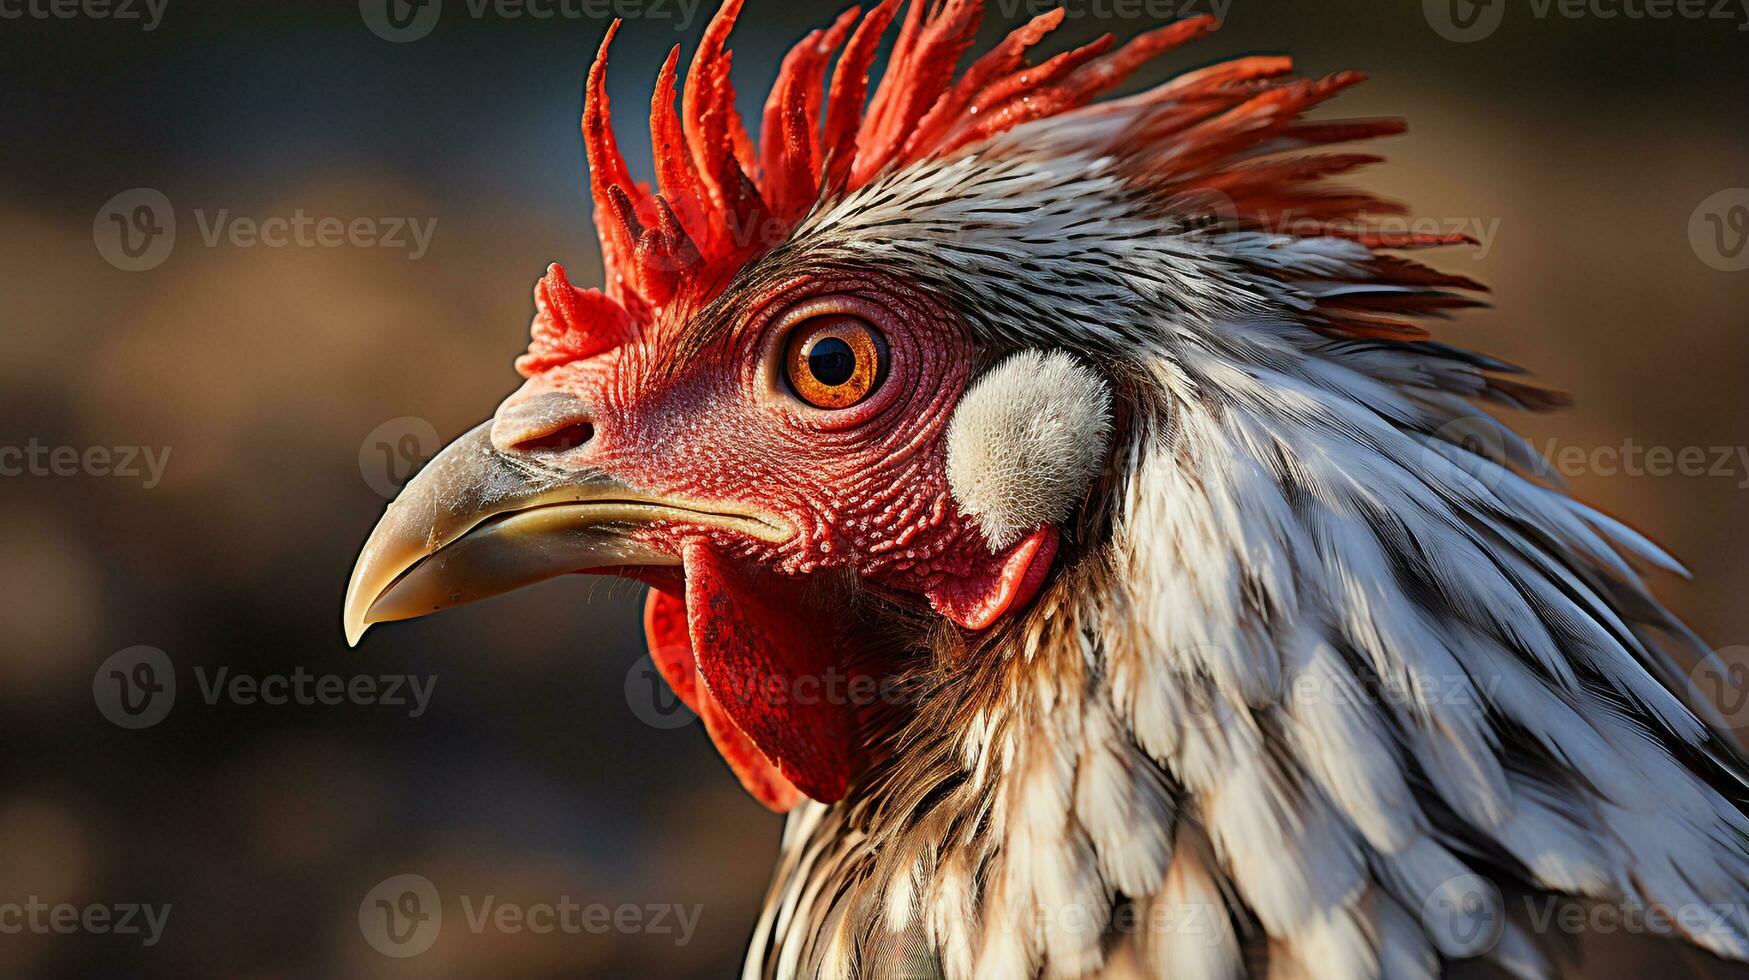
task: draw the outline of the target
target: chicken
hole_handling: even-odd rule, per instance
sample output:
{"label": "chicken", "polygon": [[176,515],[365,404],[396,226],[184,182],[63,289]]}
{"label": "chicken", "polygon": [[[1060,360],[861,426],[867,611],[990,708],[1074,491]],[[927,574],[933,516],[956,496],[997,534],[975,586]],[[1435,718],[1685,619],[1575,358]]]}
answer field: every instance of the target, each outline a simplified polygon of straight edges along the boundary
{"label": "chicken", "polygon": [[[1398,121],[1304,119],[1362,76],[1297,79],[1287,58],[1251,56],[1197,70],[1137,96],[1094,103],[1141,64],[1214,28],[1205,17],[1027,62],[1063,12],[1040,15],[958,71],[981,18],[977,0],[886,1],[810,34],[784,58],[755,143],[735,112],[726,41],[741,5],[729,0],[706,29],[675,108],[679,47],[660,69],[649,114],[658,193],[632,179],[618,150],[603,81],[614,24],[588,77],[583,127],[606,284],[583,290],[554,264],[539,282],[522,388],[431,462],[390,507],[360,555],[345,604],[347,635],[580,570],[647,582],[646,628],[652,659],[753,797],[788,816],[778,868],[745,965],[747,977],[1430,977],[1474,957],[1521,977],[1551,976],[1558,929],[1524,922],[1520,898],[1549,895],[1668,913],[1682,940],[1725,958],[1749,959],[1741,911],[1749,890],[1749,834],[1739,750],[1674,664],[1705,651],[1641,584],[1641,569],[1678,567],[1642,535],[1536,479],[1530,449],[1478,405],[1541,409],[1561,403],[1506,363],[1431,340],[1418,322],[1476,304],[1481,286],[1401,254],[1458,240],[1369,228],[1391,205],[1330,181],[1376,158],[1322,148],[1400,132]],[[870,97],[869,68],[896,20],[896,45]]]}

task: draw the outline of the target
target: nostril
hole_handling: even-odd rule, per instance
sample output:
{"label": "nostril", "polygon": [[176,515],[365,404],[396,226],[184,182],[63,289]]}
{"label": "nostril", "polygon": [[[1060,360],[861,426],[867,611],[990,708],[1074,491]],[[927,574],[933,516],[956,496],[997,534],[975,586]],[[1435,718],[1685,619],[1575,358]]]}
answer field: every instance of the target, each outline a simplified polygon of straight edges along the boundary
{"label": "nostril", "polygon": [[590,442],[594,436],[593,413],[583,400],[568,392],[546,391],[526,396],[519,392],[505,401],[496,412],[491,431],[491,442],[496,451],[507,454],[536,455],[551,457],[576,449]]}
{"label": "nostril", "polygon": [[562,453],[587,443],[594,435],[593,425],[587,421],[578,421],[547,433],[518,441],[513,445],[513,449],[523,452],[553,454]]}

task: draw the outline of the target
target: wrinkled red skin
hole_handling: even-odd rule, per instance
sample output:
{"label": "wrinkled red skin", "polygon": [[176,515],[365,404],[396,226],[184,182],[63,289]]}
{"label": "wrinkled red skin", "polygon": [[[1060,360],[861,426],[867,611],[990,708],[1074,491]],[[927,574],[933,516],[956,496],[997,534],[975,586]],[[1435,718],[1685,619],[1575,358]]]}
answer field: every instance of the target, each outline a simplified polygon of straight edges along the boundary
{"label": "wrinkled red skin", "polygon": [[[860,704],[787,695],[855,660],[857,633],[818,581],[848,573],[889,589],[926,596],[937,610],[969,629],[985,628],[1037,591],[1055,551],[1055,530],[1046,528],[1000,555],[992,552],[974,523],[958,510],[948,489],[944,445],[949,419],[969,379],[972,351],[958,322],[927,295],[882,275],[841,273],[798,275],[726,306],[733,319],[686,355],[682,335],[703,325],[677,313],[639,329],[598,293],[567,304],[562,269],[543,281],[535,347],[520,364],[530,379],[501,406],[500,413],[535,395],[558,390],[574,395],[594,434],[585,444],[544,458],[550,466],[601,469],[642,492],[697,504],[756,510],[788,525],[795,533],[780,543],[683,521],[664,522],[633,532],[647,543],[683,558],[684,577],[653,570],[636,573],[656,589],[646,610],[646,629],[656,667],[696,712],[745,788],[775,810],[789,809],[804,795],[827,801],[841,798],[867,761],[857,738]],[[826,313],[849,313],[870,322],[888,342],[887,376],[864,401],[847,409],[823,411],[791,393],[781,374],[783,342],[799,319]]]}
{"label": "wrinkled red skin", "polygon": [[[544,391],[563,390],[588,403],[595,438],[554,464],[601,468],[642,491],[689,500],[732,503],[769,513],[796,529],[792,538],[778,546],[715,530],[673,524],[644,532],[653,543],[677,553],[686,542],[702,536],[723,553],[793,576],[841,568],[899,590],[923,593],[952,579],[978,575],[995,560],[974,525],[956,510],[948,490],[943,443],[951,413],[967,383],[971,350],[957,323],[928,297],[881,277],[838,275],[799,278],[747,299],[741,322],[684,363],[672,364],[673,343],[684,324],[660,323],[642,337],[598,356],[553,367],[533,376],[503,407]],[[844,297],[882,332],[889,345],[888,377],[867,400],[849,409],[833,412],[809,406],[787,390],[781,377],[781,341],[774,328],[783,312],[821,297]]]}

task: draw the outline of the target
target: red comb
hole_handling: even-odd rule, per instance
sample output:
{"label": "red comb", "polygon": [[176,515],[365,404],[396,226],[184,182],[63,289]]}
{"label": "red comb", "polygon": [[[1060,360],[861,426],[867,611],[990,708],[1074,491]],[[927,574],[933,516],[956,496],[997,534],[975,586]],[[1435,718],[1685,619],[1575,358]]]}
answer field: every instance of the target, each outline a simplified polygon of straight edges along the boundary
{"label": "red comb", "polygon": [[[615,142],[603,78],[618,21],[610,26],[588,78],[583,127],[609,300],[640,324],[675,304],[699,305],[711,298],[746,263],[780,242],[818,203],[849,193],[896,169],[971,150],[1023,124],[1080,109],[1114,87],[1149,60],[1217,27],[1214,17],[1193,17],[1141,34],[1115,50],[1110,36],[1029,65],[1027,52],[1065,19],[1061,9],[1038,15],[958,72],[982,18],[982,0],[911,0],[885,69],[871,97],[869,70],[903,0],[884,0],[870,9],[851,8],[789,51],[763,107],[760,144],[753,146],[735,106],[727,42],[743,0],[727,0],[710,22],[687,72],[679,112],[674,103],[680,48],[671,51],[658,73],[649,116],[657,190],[633,183]],[[1218,201],[1221,220],[1290,236],[1343,236],[1374,250],[1450,244],[1456,236],[1387,234],[1367,227],[1368,216],[1397,213],[1395,206],[1365,193],[1331,186],[1324,180],[1375,159],[1355,154],[1285,157],[1281,153],[1402,132],[1396,119],[1304,122],[1304,114],[1362,79],[1356,72],[1315,79],[1292,78],[1289,58],[1255,55],[1193,71],[1124,102],[1134,119],[1113,152],[1138,184],[1167,199]],[[1369,335],[1405,333],[1398,324],[1356,318],[1347,310],[1337,324]],[[1390,266],[1399,276],[1426,275],[1428,270],[1407,262]]]}
{"label": "red comb", "polygon": [[[868,71],[902,0],[885,0],[866,13],[852,7],[827,27],[811,33],[787,54],[764,107],[760,145],[755,149],[735,108],[727,41],[743,0],[727,0],[709,24],[687,74],[679,114],[673,103],[679,48],[672,51],[658,74],[650,121],[658,191],[653,192],[632,182],[614,138],[603,76],[619,21],[611,24],[588,78],[583,127],[609,297],[641,322],[681,297],[702,301],[741,265],[779,242],[821,198],[854,190],[893,168],[958,151],[1030,120],[1074,109],[1115,85],[1147,59],[1213,27],[1212,18],[1194,18],[1144,35],[1108,54],[1109,38],[1027,68],[1025,51],[1063,20],[1061,10],[1041,15],[1013,33],[954,81],[958,62],[973,40],[983,12],[980,0],[912,0],[874,97],[868,98]],[[824,80],[828,63],[843,45],[828,89]]]}

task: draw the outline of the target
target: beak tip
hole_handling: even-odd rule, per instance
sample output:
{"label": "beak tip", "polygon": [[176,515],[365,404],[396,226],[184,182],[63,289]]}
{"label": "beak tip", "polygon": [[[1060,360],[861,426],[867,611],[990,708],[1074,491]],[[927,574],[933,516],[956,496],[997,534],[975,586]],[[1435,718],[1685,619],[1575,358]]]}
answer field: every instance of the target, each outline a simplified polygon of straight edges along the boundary
{"label": "beak tip", "polygon": [[342,628],[349,648],[355,648],[370,625],[369,621],[365,618],[364,611],[352,608],[353,604],[348,602],[342,618]]}
{"label": "beak tip", "polygon": [[341,624],[348,648],[355,648],[364,634],[375,621],[370,614],[373,601],[367,600],[355,573],[354,580],[349,586],[343,605],[342,620]]}

